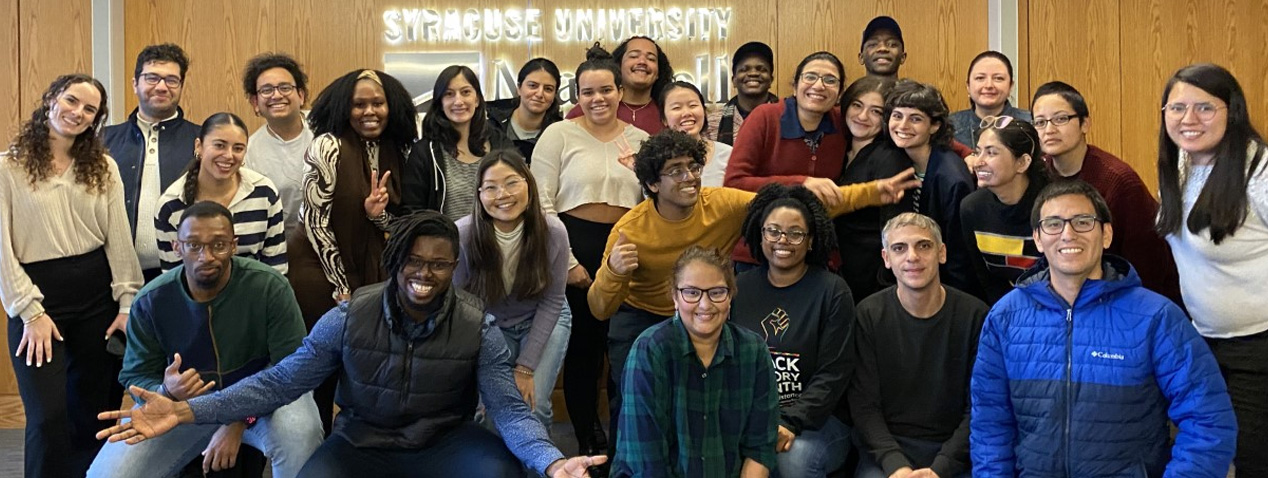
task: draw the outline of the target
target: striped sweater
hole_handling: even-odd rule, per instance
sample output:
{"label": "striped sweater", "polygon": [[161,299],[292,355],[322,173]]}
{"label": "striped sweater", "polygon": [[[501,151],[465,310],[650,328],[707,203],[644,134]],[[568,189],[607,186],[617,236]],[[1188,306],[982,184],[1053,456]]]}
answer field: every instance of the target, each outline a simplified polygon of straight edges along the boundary
{"label": "striped sweater", "polygon": [[[234,230],[238,240],[237,256],[256,259],[272,267],[284,275],[288,272],[282,205],[276,188],[271,180],[253,170],[243,167],[238,171],[241,179],[238,190],[227,207],[233,213]],[[173,244],[177,240],[181,214],[190,204],[185,203],[182,198],[186,180],[182,175],[161,196],[155,222],[161,268],[166,272],[183,263],[180,257]]]}

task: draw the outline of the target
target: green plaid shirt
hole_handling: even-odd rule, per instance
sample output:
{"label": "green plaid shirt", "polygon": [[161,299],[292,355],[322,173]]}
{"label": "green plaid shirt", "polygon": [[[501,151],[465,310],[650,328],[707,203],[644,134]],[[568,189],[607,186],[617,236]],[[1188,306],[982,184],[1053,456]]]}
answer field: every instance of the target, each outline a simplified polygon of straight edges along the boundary
{"label": "green plaid shirt", "polygon": [[765,342],[756,334],[728,323],[724,324],[717,351],[710,366],[706,369],[697,355],[680,318],[676,317],[645,330],[634,343],[627,362],[622,390],[623,396],[613,477],[653,477],[718,478],[738,476],[746,458],[750,458],[773,470],[776,464],[775,447],[777,434],[778,404],[771,358]]}

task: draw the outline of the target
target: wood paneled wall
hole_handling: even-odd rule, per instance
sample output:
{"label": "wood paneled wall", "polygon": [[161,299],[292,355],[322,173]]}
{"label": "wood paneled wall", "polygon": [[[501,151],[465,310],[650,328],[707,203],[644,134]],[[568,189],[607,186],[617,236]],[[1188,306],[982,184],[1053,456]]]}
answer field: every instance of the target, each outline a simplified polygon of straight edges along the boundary
{"label": "wood paneled wall", "polygon": [[[528,3],[509,4],[493,0],[442,4],[365,0],[334,2],[322,0],[228,0],[208,2],[193,0],[127,0],[125,4],[125,58],[129,58],[125,76],[130,76],[131,60],[145,45],[170,41],[184,46],[192,61],[182,104],[191,120],[196,122],[220,110],[236,112],[254,127],[262,123],[251,113],[240,84],[241,69],[249,57],[263,51],[288,51],[303,63],[310,76],[310,102],[327,83],[350,70],[363,67],[383,68],[383,53],[401,51],[427,51],[479,50],[485,52],[485,61],[504,57],[521,62],[535,56],[549,56],[566,71],[583,61],[586,44],[546,41],[527,46],[500,42],[385,45],[382,12],[388,8],[433,8],[455,6],[478,8],[526,8]],[[902,73],[942,88],[952,110],[963,109],[968,101],[964,85],[969,60],[987,46],[987,6],[981,0],[938,0],[936,9],[924,4],[886,0],[842,1],[836,0],[710,0],[690,4],[694,8],[731,6],[734,12],[728,39],[710,39],[707,48],[717,54],[731,54],[739,45],[752,40],[766,41],[776,51],[776,88],[781,95],[791,94],[791,77],[797,63],[809,53],[823,49],[837,54],[847,66],[847,79],[859,78],[864,72],[857,59],[863,26],[875,15],[890,14],[905,28],[909,59]],[[692,55],[704,49],[700,44],[668,43],[662,45],[677,71],[694,71]],[[531,4],[548,16],[554,8],[595,8],[589,0],[553,0]],[[603,7],[668,8],[685,4],[660,0],[644,3]],[[136,98],[128,97],[125,105],[129,111],[136,106]],[[610,50],[616,44],[603,42]]]}
{"label": "wood paneled wall", "polygon": [[[6,2],[0,8],[0,62],[3,68],[0,78],[0,101],[9,106],[0,113],[0,131],[5,148],[16,132],[21,121],[27,118],[38,103],[42,93],[58,75],[75,72],[91,73],[91,0],[19,0]],[[20,427],[23,422],[23,414],[10,359],[4,359],[0,365],[0,428]],[[7,327],[0,328],[0,341],[7,351]]]}
{"label": "wood paneled wall", "polygon": [[1087,100],[1092,118],[1089,142],[1116,154],[1134,167],[1148,186],[1157,190],[1156,166],[1160,120],[1161,93],[1166,81],[1182,66],[1198,62],[1213,62],[1231,70],[1245,91],[1252,120],[1261,133],[1268,131],[1268,61],[1264,61],[1263,52],[1268,50],[1268,0],[1227,0],[1220,2],[1197,0],[1122,0],[1114,3],[1097,0],[1028,0],[1029,15],[1028,82],[1032,90],[1048,80],[1063,80],[1079,89]]}

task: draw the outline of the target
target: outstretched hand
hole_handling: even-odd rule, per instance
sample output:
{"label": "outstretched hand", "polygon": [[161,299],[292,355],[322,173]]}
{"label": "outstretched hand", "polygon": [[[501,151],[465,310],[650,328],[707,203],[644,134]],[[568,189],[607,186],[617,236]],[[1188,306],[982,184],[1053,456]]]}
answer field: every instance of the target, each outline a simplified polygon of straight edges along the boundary
{"label": "outstretched hand", "polygon": [[140,406],[132,409],[102,412],[98,414],[98,420],[117,420],[123,418],[131,418],[131,420],[99,431],[96,435],[97,440],[108,438],[110,442],[124,441],[130,445],[137,444],[146,439],[160,436],[182,423],[192,422],[193,416],[186,402],[174,402],[161,394],[143,389],[132,385],[128,391],[144,403]]}
{"label": "outstretched hand", "polygon": [[550,478],[586,478],[591,477],[586,470],[590,467],[600,465],[606,462],[609,457],[600,455],[598,456],[578,456],[556,461],[547,468],[546,473]]}
{"label": "outstretched hand", "polygon": [[877,187],[880,193],[882,202],[888,204],[897,203],[904,195],[906,190],[922,186],[922,180],[915,178],[915,172],[914,168],[909,168],[895,176],[877,181]]}

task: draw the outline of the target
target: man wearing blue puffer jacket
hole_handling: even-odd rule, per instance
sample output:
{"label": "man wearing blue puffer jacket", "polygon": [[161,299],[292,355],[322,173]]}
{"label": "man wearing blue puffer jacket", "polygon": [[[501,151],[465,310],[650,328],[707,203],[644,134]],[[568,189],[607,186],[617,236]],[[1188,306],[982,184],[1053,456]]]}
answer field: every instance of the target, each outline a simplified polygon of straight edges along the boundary
{"label": "man wearing blue puffer jacket", "polygon": [[[1045,188],[1036,200],[1031,218],[1034,240],[1045,259],[1019,278],[1016,287],[991,309],[983,328],[971,385],[971,455],[974,477],[1225,477],[1236,446],[1236,423],[1227,390],[1212,354],[1181,310],[1166,298],[1143,288],[1135,270],[1123,259],[1103,254],[1113,235],[1107,203],[1089,184],[1077,180],[1057,182]],[[1179,429],[1173,446],[1170,442],[1168,419]]]}

